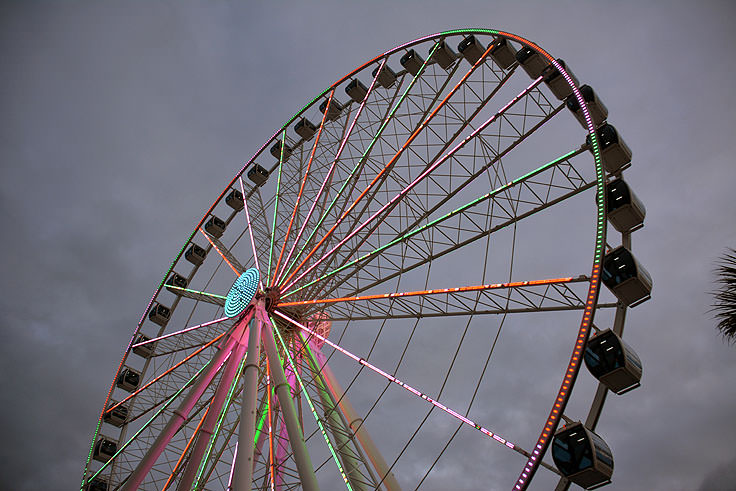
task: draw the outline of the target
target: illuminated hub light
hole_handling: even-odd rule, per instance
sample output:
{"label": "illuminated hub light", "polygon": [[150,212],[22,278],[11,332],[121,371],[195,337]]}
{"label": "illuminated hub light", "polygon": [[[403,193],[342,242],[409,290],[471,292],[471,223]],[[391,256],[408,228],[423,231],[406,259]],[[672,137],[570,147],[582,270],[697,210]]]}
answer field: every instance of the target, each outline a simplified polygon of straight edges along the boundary
{"label": "illuminated hub light", "polygon": [[257,268],[250,268],[241,275],[233,284],[226,298],[224,310],[225,315],[229,318],[237,316],[243,312],[248,306],[255,295],[258,287],[260,276]]}

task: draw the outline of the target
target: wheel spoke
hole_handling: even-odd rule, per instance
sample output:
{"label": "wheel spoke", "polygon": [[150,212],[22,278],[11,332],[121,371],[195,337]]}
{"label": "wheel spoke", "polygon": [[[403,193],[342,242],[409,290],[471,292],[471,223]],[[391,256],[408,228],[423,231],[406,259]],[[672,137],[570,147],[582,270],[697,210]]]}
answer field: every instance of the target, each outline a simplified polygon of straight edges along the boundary
{"label": "wheel spoke", "polygon": [[[247,224],[249,235],[251,242],[255,267],[259,272],[260,270],[256,245],[253,234],[253,229],[249,212],[245,190],[242,178],[242,176],[238,176],[239,183],[241,188],[241,193],[243,196],[243,200],[244,208]],[[263,289],[263,284],[262,275],[259,274],[259,284],[261,289]]]}
{"label": "wheel spoke", "polygon": [[240,264],[217,238],[213,237],[204,230],[200,228],[200,231],[211,245],[238,277],[242,272],[244,268]]}
{"label": "wheel spoke", "polygon": [[180,296],[220,306],[220,307],[224,307],[225,301],[227,297],[211,293],[203,292],[175,286],[173,285],[167,285],[167,289]]}
{"label": "wheel spoke", "polygon": [[176,336],[198,329],[222,322],[230,320],[231,319],[227,317],[223,317],[214,320],[190,327],[155,338],[133,344],[130,348],[134,348],[157,342],[171,337]]}
{"label": "wheel spoke", "polygon": [[284,152],[286,144],[286,130],[284,129],[281,135],[281,148],[278,166],[278,172],[276,192],[275,196],[274,213],[270,238],[269,257],[267,276],[267,284],[271,286],[271,269],[276,227],[279,200],[281,193],[281,180]]}

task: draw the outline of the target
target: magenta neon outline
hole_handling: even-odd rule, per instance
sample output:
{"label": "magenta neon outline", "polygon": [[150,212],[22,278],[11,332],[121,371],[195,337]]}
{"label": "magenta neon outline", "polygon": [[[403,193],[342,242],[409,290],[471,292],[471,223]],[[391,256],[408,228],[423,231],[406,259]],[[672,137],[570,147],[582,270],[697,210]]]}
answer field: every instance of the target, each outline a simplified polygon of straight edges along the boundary
{"label": "magenta neon outline", "polygon": [[[238,176],[239,181],[243,197],[244,208],[250,237],[253,250],[254,260],[255,266],[260,273],[260,269],[253,235],[251,222],[247,203],[246,196],[242,179],[242,176]],[[259,284],[262,290],[263,288],[263,283],[261,278],[261,274],[259,274]]]}
{"label": "magenta neon outline", "polygon": [[423,179],[452,156],[478,134],[493,122],[511,106],[517,102],[542,81],[541,76],[535,80],[525,89],[512,99],[504,106],[452,149],[423,172],[403,190],[377,211],[367,220],[360,225],[343,239],[334,247],[308,268],[300,275],[283,288],[287,290],[293,285],[359,232],[390,206],[406,194]]}
{"label": "magenta neon outline", "polygon": [[164,335],[157,338],[152,339],[138,343],[132,345],[131,348],[134,348],[159,341],[167,338],[181,334],[204,327],[230,319],[227,316],[222,318],[218,319],[194,326],[175,332]]}
{"label": "magenta neon outline", "polygon": [[499,443],[506,446],[511,449],[517,450],[517,446],[513,443],[501,437],[495,433],[474,422],[409,385],[373,365],[362,358],[341,347],[277,310],[273,310],[275,314],[297,326],[301,329],[357,362],[382,376],[391,382],[395,383],[417,396],[427,401],[434,406],[440,409],[466,424],[471,426],[492,438]]}

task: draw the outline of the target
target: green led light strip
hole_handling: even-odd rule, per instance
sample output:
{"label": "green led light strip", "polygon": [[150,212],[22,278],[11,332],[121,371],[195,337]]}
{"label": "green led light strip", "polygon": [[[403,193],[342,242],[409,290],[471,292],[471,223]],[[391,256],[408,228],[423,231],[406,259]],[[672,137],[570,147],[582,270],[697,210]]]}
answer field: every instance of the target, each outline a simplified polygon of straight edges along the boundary
{"label": "green led light strip", "polygon": [[281,297],[283,299],[301,290],[327,278],[345,269],[374,256],[380,253],[386,249],[415,235],[472,207],[486,200],[490,199],[514,186],[520,182],[540,173],[570,158],[576,154],[581,152],[581,150],[574,150],[536,169],[531,171],[488,193],[475,199],[464,205],[414,230],[409,232],[366,254],[350,262],[345,264],[302,286],[288,292]]}
{"label": "green led light strip", "polygon": [[307,401],[311,411],[320,430],[325,440],[342,477],[349,491],[352,491],[352,488],[341,464],[325,430],[308,393],[305,386],[302,381],[295,364],[289,352],[288,348],[281,335],[272,316],[269,314],[270,319],[273,327],[273,332],[275,332],[286,355],[287,359]]}
{"label": "green led light strip", "polygon": [[284,129],[281,136],[281,148],[279,162],[278,176],[277,180],[276,197],[274,209],[274,213],[269,253],[269,261],[267,273],[267,285],[270,286],[271,276],[271,267],[275,234],[275,227],[276,223],[280,191],[280,186],[283,161],[284,150],[286,143],[285,136],[286,130]]}
{"label": "green led light strip", "polygon": [[344,180],[343,184],[322,216],[299,251],[290,264],[287,270],[282,276],[282,278],[287,278],[295,264],[301,256],[305,248],[310,242],[322,223],[330,212],[338,199],[346,187],[357,171],[362,165],[387,126],[415,83],[423,73],[426,66],[435,50],[439,47],[439,43],[436,43],[430,52],[429,56],[422,65],[401,96],[389,113],[389,114],[356,164],[348,177]]}

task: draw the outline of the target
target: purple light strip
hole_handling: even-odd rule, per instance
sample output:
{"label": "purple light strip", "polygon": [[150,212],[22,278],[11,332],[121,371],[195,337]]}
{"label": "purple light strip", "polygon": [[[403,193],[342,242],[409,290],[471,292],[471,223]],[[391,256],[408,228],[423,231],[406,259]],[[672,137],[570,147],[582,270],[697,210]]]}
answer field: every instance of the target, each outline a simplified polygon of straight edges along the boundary
{"label": "purple light strip", "polygon": [[[243,197],[244,208],[246,216],[247,223],[253,251],[253,255],[256,269],[260,272],[260,269],[257,254],[256,248],[253,235],[251,222],[243,183],[242,176],[238,177]],[[259,284],[261,289],[263,290],[262,274],[259,274]]]}
{"label": "purple light strip", "polygon": [[340,158],[343,150],[362,111],[368,98],[372,93],[378,77],[386,62],[387,58],[384,58],[363,100],[360,105],[348,130],[342,141],[325,179],[310,209],[306,219],[305,219],[284,263],[284,269],[279,273],[274,284],[278,285],[282,277],[287,271],[287,267],[290,272],[292,266],[287,266],[296,246],[302,235],[306,226],[327,183],[330,179],[337,162]]}
{"label": "purple light strip", "polygon": [[344,238],[334,247],[308,268],[300,275],[283,288],[282,291],[286,291],[328,257],[375,219],[390,206],[406,195],[415,186],[428,175],[452,156],[472,139],[492,123],[510,107],[517,102],[540,83],[544,79],[541,75],[527,87],[481,125],[446,154],[429,167],[405,188],[384,205],[369,218]]}
{"label": "purple light strip", "polygon": [[297,326],[312,336],[313,336],[362,365],[368,368],[382,376],[391,382],[395,383],[417,396],[421,398],[466,424],[473,427],[488,436],[492,438],[497,442],[526,456],[527,454],[513,443],[467,418],[416,389],[373,365],[362,358],[341,347],[277,310],[273,312],[283,319]]}
{"label": "purple light strip", "polygon": [[152,343],[174,336],[188,332],[197,329],[221,322],[229,319],[228,317],[224,317],[215,320],[191,327],[175,332],[164,335],[157,338],[152,339],[138,343],[132,345],[131,348],[135,348],[141,346]]}

